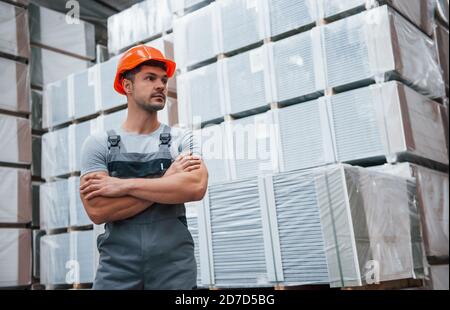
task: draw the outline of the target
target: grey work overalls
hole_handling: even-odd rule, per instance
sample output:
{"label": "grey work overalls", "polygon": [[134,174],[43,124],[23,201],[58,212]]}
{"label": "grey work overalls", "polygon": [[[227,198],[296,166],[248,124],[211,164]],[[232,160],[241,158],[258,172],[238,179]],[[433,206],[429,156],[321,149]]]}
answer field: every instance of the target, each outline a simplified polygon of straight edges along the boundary
{"label": "grey work overalls", "polygon": [[[105,224],[105,233],[97,237],[97,245],[100,253],[99,264],[93,288],[98,289],[191,289],[196,288],[196,263],[194,253],[194,243],[191,235],[187,227],[184,205],[164,205],[155,203],[143,212],[131,218]],[[127,153],[119,136],[112,131],[108,131],[108,146],[109,152],[107,160],[109,175],[113,177],[124,178],[157,178],[162,176],[172,163],[172,158],[170,152],[170,127],[163,124],[164,128],[160,138],[159,152],[150,153]]]}

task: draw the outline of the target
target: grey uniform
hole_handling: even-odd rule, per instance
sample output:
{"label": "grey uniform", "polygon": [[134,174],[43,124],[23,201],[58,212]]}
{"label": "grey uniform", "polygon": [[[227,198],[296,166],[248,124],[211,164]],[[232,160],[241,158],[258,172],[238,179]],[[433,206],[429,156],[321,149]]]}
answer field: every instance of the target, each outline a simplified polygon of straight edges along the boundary
{"label": "grey uniform", "polygon": [[[98,237],[97,244],[100,254],[99,265],[94,283],[94,289],[191,289],[196,287],[196,268],[193,239],[187,228],[184,204],[175,205],[153,204],[151,207],[131,218],[105,224],[105,233]],[[130,134],[121,130],[117,132],[100,133],[89,137],[83,145],[81,174],[97,171],[107,171],[110,176],[122,178],[160,178],[170,166],[174,158],[184,151],[200,155],[198,144],[194,140],[191,132],[162,125],[159,129],[149,135]]]}

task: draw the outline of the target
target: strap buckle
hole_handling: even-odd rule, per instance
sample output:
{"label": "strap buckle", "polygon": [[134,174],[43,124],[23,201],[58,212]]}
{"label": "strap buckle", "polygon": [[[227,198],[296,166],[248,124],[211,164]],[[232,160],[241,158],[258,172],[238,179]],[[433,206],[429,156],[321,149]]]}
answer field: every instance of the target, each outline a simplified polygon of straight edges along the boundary
{"label": "strap buckle", "polygon": [[168,145],[170,146],[171,137],[170,133],[161,133],[160,136],[160,145]]}

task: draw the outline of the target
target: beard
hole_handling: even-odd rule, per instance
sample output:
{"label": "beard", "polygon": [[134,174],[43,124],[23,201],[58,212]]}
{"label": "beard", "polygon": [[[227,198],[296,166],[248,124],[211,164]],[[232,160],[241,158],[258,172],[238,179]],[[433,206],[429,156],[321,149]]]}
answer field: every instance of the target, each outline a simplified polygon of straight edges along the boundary
{"label": "beard", "polygon": [[157,112],[165,108],[165,101],[161,103],[159,102],[154,102],[156,103],[150,102],[140,101],[136,101],[136,104],[142,109],[147,112]]}

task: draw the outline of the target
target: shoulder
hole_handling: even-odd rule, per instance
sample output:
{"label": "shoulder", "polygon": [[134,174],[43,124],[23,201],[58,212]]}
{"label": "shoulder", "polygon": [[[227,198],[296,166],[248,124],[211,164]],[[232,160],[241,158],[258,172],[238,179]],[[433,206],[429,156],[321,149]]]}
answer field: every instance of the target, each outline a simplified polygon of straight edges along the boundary
{"label": "shoulder", "polygon": [[106,132],[102,131],[99,131],[92,133],[88,136],[84,142],[82,147],[83,151],[87,151],[90,150],[95,149],[99,150],[108,148],[107,147],[107,138],[108,136]]}

